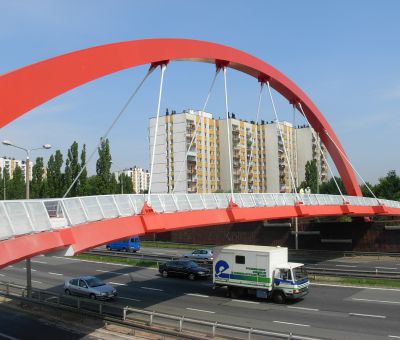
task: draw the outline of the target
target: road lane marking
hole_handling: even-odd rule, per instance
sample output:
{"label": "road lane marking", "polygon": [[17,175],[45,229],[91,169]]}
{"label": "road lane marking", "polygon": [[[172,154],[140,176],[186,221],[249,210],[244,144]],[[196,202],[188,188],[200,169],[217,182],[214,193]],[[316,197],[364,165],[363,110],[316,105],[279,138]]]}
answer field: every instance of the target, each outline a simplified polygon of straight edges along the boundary
{"label": "road lane marking", "polygon": [[370,299],[356,298],[352,298],[352,300],[360,301],[373,302],[387,303],[392,304],[400,304],[400,302],[398,301],[393,301],[377,300]]}
{"label": "road lane marking", "polygon": [[5,275],[0,273],[0,276],[4,277]]}
{"label": "road lane marking", "polygon": [[2,337],[8,340],[20,340],[20,339],[13,337],[3,333],[0,333],[0,337]]}
{"label": "road lane marking", "polygon": [[43,282],[37,281],[36,280],[32,280],[32,282],[39,283],[39,284],[43,284]]}
{"label": "road lane marking", "polygon": [[62,276],[64,275],[60,273],[48,272],[48,274],[60,276]]}
{"label": "road lane marking", "polygon": [[210,311],[198,309],[192,308],[185,308],[188,310],[201,312],[206,313],[215,314],[215,313],[214,311]]}
{"label": "road lane marking", "polygon": [[310,327],[310,325],[302,324],[293,323],[280,321],[273,321],[274,323],[278,323],[291,325],[305,327]]}
{"label": "road lane marking", "polygon": [[191,293],[185,293],[185,295],[204,298],[210,298],[208,297],[210,296],[206,295]]}
{"label": "road lane marking", "polygon": [[[32,272],[36,272],[38,270],[34,269],[31,269]],[[21,268],[24,270],[26,270],[26,267]]]}
{"label": "road lane marking", "polygon": [[122,286],[127,286],[127,284],[123,283],[111,282],[107,282],[110,284]]}
{"label": "road lane marking", "polygon": [[397,270],[397,268],[395,267],[374,267],[377,269],[382,269],[393,270]]}
{"label": "road lane marking", "polygon": [[142,300],[131,298],[119,296],[117,297],[121,299],[129,300],[137,302],[139,302]]}
{"label": "road lane marking", "polygon": [[337,267],[345,267],[354,268],[358,266],[353,265],[334,265]]}
{"label": "road lane marking", "polygon": [[235,299],[231,299],[232,302],[249,303],[247,304],[261,304],[258,302],[254,301],[250,301]]}
{"label": "road lane marking", "polygon": [[387,317],[386,316],[378,315],[363,314],[359,313],[349,313],[349,315],[357,316],[368,317],[375,318],[379,318],[383,319]]}
{"label": "road lane marking", "polygon": [[148,290],[159,291],[163,291],[163,289],[154,288],[150,287],[140,287],[140,288]]}
{"label": "road lane marking", "polygon": [[302,307],[292,306],[287,306],[287,308],[293,309],[297,309],[311,311],[319,311],[319,309],[311,308]]}
{"label": "road lane marking", "polygon": [[124,276],[129,276],[129,274],[116,272],[114,271],[98,270],[95,271],[100,272],[107,273],[118,274]]}
{"label": "road lane marking", "polygon": [[49,263],[47,262],[35,260],[31,260],[32,263],[47,264]]}
{"label": "road lane marking", "polygon": [[346,288],[365,289],[374,290],[393,291],[400,292],[400,289],[390,288],[372,287],[361,286],[349,285],[328,284],[323,283],[310,283],[310,285],[319,286],[324,286],[342,288]]}
{"label": "road lane marking", "polygon": [[392,335],[388,335],[388,337],[393,338],[399,338],[400,340],[400,336]]}

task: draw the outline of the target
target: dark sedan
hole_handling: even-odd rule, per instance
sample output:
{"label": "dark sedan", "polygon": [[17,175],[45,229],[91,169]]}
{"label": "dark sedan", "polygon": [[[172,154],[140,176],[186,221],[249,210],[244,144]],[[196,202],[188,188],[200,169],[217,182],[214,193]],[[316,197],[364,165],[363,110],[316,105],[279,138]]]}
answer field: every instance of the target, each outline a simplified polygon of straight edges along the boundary
{"label": "dark sedan", "polygon": [[187,260],[178,260],[174,261],[170,261],[160,264],[159,271],[163,277],[174,276],[179,276],[189,278],[189,280],[193,280],[201,278],[205,278],[210,275],[210,271],[206,268],[201,267],[193,261]]}

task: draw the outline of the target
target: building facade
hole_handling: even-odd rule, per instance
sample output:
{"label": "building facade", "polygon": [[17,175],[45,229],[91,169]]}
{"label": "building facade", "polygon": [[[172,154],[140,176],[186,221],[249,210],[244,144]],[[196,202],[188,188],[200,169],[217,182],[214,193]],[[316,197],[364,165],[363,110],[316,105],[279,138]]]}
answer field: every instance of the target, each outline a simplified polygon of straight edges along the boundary
{"label": "building facade", "polygon": [[131,179],[134,193],[144,193],[148,191],[149,187],[150,174],[148,170],[134,166],[133,168],[126,169],[119,171],[114,172],[114,175],[116,178],[118,182],[122,173],[123,174]]}
{"label": "building facade", "polygon": [[[13,158],[4,157],[0,157],[0,171],[3,176],[4,172],[4,171],[7,173],[12,180],[14,173],[16,167],[20,167],[21,169],[24,180],[26,183],[26,160],[17,160]],[[29,180],[32,180],[32,169],[33,165],[32,161],[29,161],[28,167],[29,166],[28,172],[29,170]]]}
{"label": "building facade", "polygon": [[[154,150],[154,159],[152,185],[152,192],[157,193],[187,192],[188,193],[229,192],[232,186],[234,192],[291,192],[305,180],[305,164],[309,161],[316,159],[320,181],[327,181],[327,165],[309,126],[295,127],[290,122],[249,122],[237,119],[233,113],[226,119],[214,119],[211,113],[192,110],[186,110],[181,113],[171,112],[159,118],[156,144]],[[156,118],[151,118],[149,124],[150,160],[152,158],[156,129]],[[326,156],[326,149],[321,147]]]}

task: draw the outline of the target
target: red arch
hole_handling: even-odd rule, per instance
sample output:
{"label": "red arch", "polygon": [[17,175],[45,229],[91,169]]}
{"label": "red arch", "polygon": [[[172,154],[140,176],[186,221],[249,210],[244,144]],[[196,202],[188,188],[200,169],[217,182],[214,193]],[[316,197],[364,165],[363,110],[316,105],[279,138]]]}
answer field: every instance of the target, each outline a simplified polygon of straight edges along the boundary
{"label": "red arch", "polygon": [[[333,160],[344,183],[348,195],[362,195],[354,173],[343,155],[344,151],[334,132],[322,114],[304,92],[282,73],[263,61],[244,52],[223,45],[202,41],[183,39],[147,39],[109,44],[90,48],[73,52],[39,62],[5,74],[0,77],[0,127],[4,126],[28,111],[61,94],[80,85],[109,74],[135,66],[163,61],[181,60],[228,64],[228,67],[241,71],[261,80],[269,80],[272,87],[292,103],[301,103],[305,114],[311,125],[318,133]],[[338,151],[334,143],[341,149],[342,153]]]}

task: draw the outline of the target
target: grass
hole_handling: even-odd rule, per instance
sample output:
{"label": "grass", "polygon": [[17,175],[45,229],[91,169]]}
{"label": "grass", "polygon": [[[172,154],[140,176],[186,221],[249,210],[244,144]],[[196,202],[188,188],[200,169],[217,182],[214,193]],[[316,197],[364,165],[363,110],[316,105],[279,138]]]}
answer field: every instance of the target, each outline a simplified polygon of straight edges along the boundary
{"label": "grass", "polygon": [[129,264],[134,266],[145,267],[158,268],[158,262],[149,260],[134,259],[126,258],[111,257],[107,256],[102,256],[83,254],[78,254],[76,257],[80,259],[96,261],[101,262],[117,263],[124,264]]}

